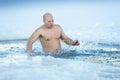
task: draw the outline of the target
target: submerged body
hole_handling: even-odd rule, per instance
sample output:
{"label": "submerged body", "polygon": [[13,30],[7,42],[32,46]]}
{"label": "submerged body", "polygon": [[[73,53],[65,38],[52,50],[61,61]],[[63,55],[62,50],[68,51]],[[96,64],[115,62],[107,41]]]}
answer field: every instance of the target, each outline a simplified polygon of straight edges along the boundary
{"label": "submerged body", "polygon": [[27,50],[30,55],[34,55],[32,52],[32,44],[38,39],[39,39],[42,45],[43,51],[46,53],[44,54],[48,54],[54,52],[60,52],[61,48],[60,39],[64,41],[66,44],[71,45],[79,45],[79,41],[78,40],[74,41],[65,35],[61,27],[59,27],[61,26],[53,23],[54,22],[53,17],[50,13],[45,13],[47,14],[44,14],[43,18],[44,24],[36,30],[35,31],[31,36],[28,42],[27,46]]}

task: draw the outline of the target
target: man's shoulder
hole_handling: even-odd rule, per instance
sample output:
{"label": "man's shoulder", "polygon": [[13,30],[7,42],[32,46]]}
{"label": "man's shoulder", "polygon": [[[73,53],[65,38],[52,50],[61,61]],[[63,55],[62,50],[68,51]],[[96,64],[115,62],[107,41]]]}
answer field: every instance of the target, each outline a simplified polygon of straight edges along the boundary
{"label": "man's shoulder", "polygon": [[41,33],[43,30],[43,26],[38,27],[35,31],[37,33]]}
{"label": "man's shoulder", "polygon": [[35,30],[43,30],[44,28],[44,26],[42,25]]}
{"label": "man's shoulder", "polygon": [[54,24],[55,27],[60,27],[60,25],[58,24]]}
{"label": "man's shoulder", "polygon": [[59,29],[62,29],[60,25],[58,24],[54,24],[55,27]]}

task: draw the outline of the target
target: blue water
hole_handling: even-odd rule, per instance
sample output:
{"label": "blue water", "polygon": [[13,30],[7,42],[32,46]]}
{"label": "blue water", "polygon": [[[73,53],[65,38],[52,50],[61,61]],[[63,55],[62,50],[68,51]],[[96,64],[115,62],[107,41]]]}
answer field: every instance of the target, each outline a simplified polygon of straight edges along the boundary
{"label": "blue water", "polygon": [[120,78],[120,44],[112,43],[106,43],[87,41],[83,41],[81,42],[81,46],[77,47],[69,46],[63,43],[61,43],[63,47],[62,46],[62,51],[59,55],[45,56],[42,52],[41,44],[40,44],[38,40],[33,46],[33,52],[34,52],[38,55],[34,57],[32,57],[28,56],[26,52],[26,47],[27,39],[17,39],[13,40],[1,40],[0,43],[0,80],[89,80],[119,80]]}

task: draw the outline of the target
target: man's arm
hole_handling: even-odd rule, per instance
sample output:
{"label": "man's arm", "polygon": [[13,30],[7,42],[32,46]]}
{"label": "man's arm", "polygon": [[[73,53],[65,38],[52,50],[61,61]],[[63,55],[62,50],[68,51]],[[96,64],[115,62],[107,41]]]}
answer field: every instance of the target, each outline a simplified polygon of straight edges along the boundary
{"label": "man's arm", "polygon": [[27,53],[28,51],[29,55],[33,56],[36,55],[32,53],[32,44],[37,40],[40,35],[40,34],[39,30],[36,30],[31,36],[28,41],[27,46]]}
{"label": "man's arm", "polygon": [[61,27],[61,38],[66,44],[71,45],[79,45],[80,44],[78,40],[73,41],[73,40],[65,35]]}

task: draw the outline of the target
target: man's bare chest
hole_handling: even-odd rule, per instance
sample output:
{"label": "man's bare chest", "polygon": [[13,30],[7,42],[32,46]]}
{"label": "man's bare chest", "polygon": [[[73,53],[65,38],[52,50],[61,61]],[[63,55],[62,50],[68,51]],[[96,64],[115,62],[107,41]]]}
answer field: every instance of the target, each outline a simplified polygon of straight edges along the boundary
{"label": "man's bare chest", "polygon": [[61,35],[60,31],[58,30],[45,30],[43,34],[43,38],[47,40],[59,39]]}
{"label": "man's bare chest", "polygon": [[60,36],[60,31],[54,30],[50,30],[52,31],[46,31],[46,37],[53,38],[59,38]]}

